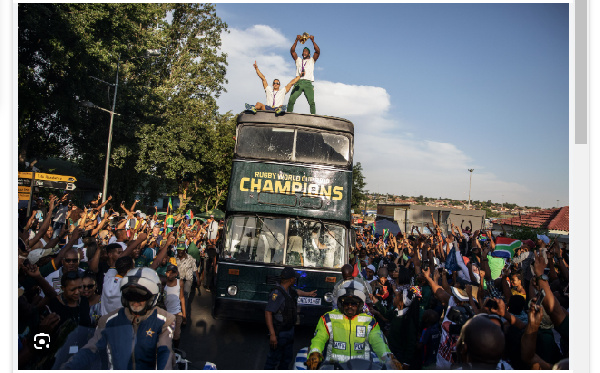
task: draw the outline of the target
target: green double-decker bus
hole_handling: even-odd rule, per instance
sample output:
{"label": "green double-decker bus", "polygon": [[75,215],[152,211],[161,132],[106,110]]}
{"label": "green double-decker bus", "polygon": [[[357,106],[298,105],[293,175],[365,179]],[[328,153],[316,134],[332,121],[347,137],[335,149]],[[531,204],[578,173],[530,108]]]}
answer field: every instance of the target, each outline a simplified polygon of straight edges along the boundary
{"label": "green double-decker bus", "polygon": [[317,290],[317,297],[302,297],[298,298],[300,324],[315,324],[320,316],[332,308],[329,296],[334,284],[341,278],[341,267],[348,262],[350,242],[353,141],[353,124],[347,120],[333,117],[288,113],[278,117],[273,112],[259,111],[255,114],[242,113],[237,118],[236,144],[226,210],[223,245],[220,250],[217,266],[216,287],[213,302],[213,317],[264,322],[264,311],[269,293],[278,281],[283,266],[293,266],[298,274],[297,288],[307,291]]}

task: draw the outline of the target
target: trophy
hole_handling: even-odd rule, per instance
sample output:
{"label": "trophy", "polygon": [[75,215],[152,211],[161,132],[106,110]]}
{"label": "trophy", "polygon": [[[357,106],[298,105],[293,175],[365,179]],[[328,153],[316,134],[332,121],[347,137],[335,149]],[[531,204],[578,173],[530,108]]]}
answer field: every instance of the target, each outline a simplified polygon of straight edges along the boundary
{"label": "trophy", "polygon": [[310,37],[310,35],[306,32],[305,31],[302,35],[300,40],[301,44],[304,44]]}

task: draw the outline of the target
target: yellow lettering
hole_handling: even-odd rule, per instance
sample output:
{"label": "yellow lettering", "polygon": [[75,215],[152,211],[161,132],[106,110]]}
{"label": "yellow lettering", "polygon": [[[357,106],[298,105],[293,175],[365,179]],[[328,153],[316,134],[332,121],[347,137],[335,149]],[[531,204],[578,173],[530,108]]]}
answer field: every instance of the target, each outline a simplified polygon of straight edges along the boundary
{"label": "yellow lettering", "polygon": [[302,183],[298,182],[293,182],[292,185],[292,191],[293,193],[302,191]]}
{"label": "yellow lettering", "polygon": [[321,188],[320,195],[324,195],[327,199],[331,199],[331,196],[332,186],[324,187],[326,186],[321,186]]}
{"label": "yellow lettering", "polygon": [[266,179],[262,189],[262,191],[267,192],[273,192],[273,188],[272,181],[268,179]]}
{"label": "yellow lettering", "polygon": [[254,191],[259,192],[261,191],[261,184],[262,180],[260,179],[256,179],[252,178],[251,181],[250,191]]}
{"label": "yellow lettering", "polygon": [[308,194],[311,195],[318,195],[319,186],[316,184],[310,184],[308,187]]}
{"label": "yellow lettering", "polygon": [[258,178],[260,174],[260,172],[255,172],[254,175],[254,177]]}
{"label": "yellow lettering", "polygon": [[341,200],[343,196],[342,191],[343,193],[343,187],[341,186],[335,186],[333,189],[334,196],[335,195],[337,195],[337,197],[334,197],[331,199],[336,200]]}
{"label": "yellow lettering", "polygon": [[250,178],[245,177],[240,180],[240,191],[248,191],[248,189],[244,186],[245,182],[251,181],[250,180]]}
{"label": "yellow lettering", "polygon": [[275,193],[290,194],[291,190],[290,189],[290,182],[288,181],[282,184],[280,181],[276,181],[275,184]]}

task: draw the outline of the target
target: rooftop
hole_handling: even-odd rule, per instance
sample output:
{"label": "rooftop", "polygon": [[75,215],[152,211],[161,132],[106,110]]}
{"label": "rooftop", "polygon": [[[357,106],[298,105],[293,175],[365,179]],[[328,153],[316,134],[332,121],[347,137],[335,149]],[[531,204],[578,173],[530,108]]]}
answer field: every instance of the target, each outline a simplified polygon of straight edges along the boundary
{"label": "rooftop", "polygon": [[508,219],[502,219],[495,222],[498,224],[514,226],[524,226],[534,228],[539,228],[553,230],[569,231],[569,206],[565,206],[560,208],[546,209],[527,214],[522,214],[519,216]]}

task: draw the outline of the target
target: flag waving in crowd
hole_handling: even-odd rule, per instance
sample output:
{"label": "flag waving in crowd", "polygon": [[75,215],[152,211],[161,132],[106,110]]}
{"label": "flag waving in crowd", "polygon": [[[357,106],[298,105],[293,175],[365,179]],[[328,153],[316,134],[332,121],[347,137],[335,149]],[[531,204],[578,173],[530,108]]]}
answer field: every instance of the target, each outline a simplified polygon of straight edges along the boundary
{"label": "flag waving in crowd", "polygon": [[510,259],[514,256],[515,251],[522,245],[521,241],[517,239],[508,238],[504,237],[496,237],[496,244],[494,252],[491,255],[495,257]]}
{"label": "flag waving in crowd", "polygon": [[169,233],[173,230],[174,222],[173,211],[173,207],[171,197],[169,197],[169,199],[166,216],[165,223],[165,229],[167,233]]}

